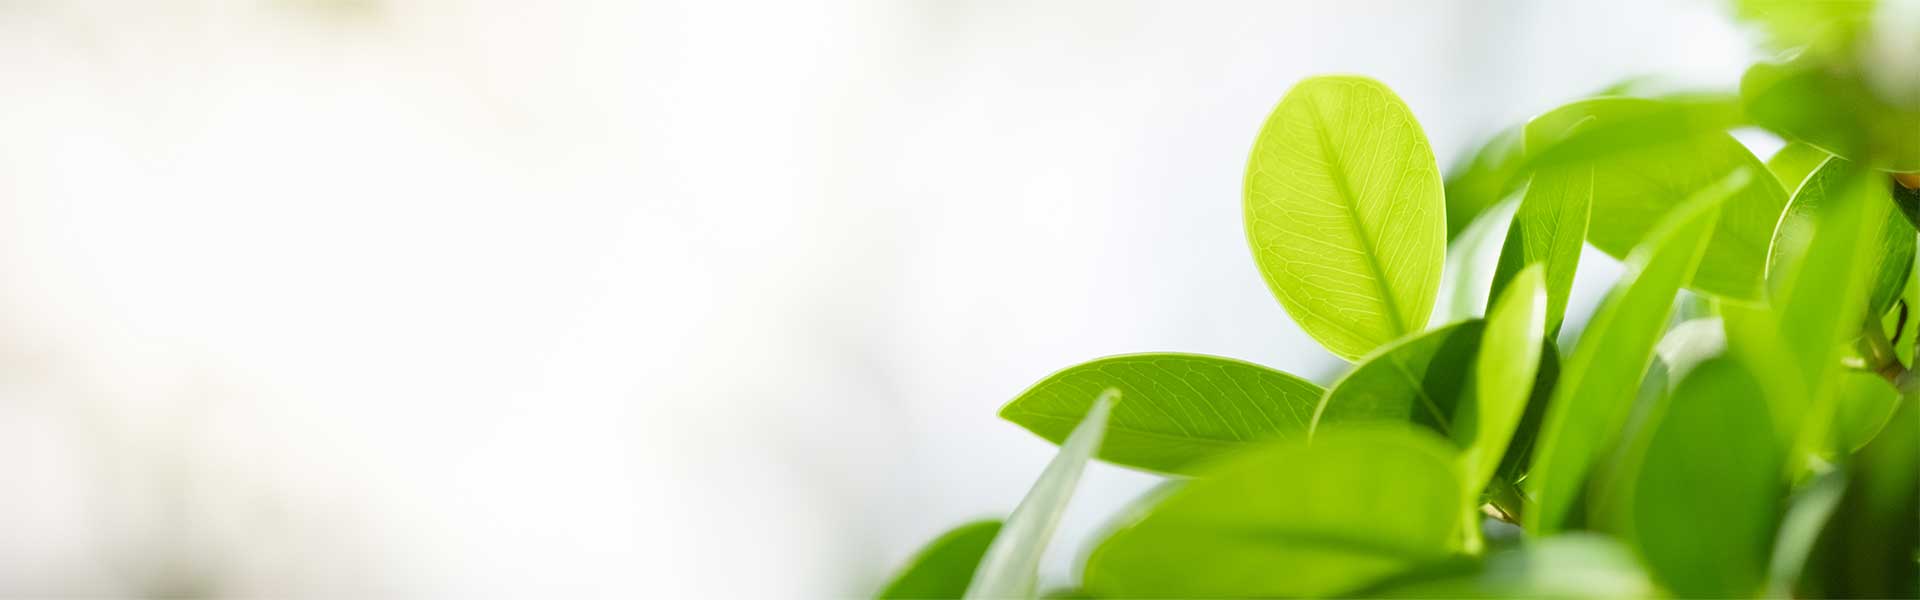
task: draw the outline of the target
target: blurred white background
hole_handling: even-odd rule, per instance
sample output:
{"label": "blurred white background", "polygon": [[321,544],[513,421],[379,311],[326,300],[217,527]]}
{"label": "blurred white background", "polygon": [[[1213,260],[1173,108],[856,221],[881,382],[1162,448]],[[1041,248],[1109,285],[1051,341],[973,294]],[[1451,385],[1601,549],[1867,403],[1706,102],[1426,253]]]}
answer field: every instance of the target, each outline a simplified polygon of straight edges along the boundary
{"label": "blurred white background", "polygon": [[[1730,89],[1754,53],[1712,0],[1142,3],[1099,1],[686,2],[449,0],[0,0],[0,596],[487,596],[822,597],[867,595],[921,543],[954,523],[1011,510],[1054,448],[994,415],[1001,404],[1052,370],[1109,353],[1175,349],[1249,359],[1326,382],[1341,365],[1293,326],[1259,280],[1241,233],[1240,188],[1246,150],[1269,109],[1296,79],[1320,72],[1364,72],[1397,89],[1421,120],[1444,165],[1499,128],[1633,74]],[[1154,478],[1102,465],[1090,470],[1046,570],[1050,582],[1067,582],[1079,543]],[[1617,272],[1591,252],[1583,264],[1580,312]]]}

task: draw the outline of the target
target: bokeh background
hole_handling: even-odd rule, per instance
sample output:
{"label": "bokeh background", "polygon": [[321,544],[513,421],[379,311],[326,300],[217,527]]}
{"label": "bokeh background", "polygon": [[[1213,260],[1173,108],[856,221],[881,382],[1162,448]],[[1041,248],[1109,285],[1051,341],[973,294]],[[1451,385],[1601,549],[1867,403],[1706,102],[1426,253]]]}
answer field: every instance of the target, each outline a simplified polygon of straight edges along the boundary
{"label": "bokeh background", "polygon": [[[1171,349],[1244,358],[1327,382],[1341,365],[1293,326],[1258,278],[1241,231],[1240,180],[1254,131],[1293,81],[1320,72],[1368,73],[1398,90],[1420,119],[1444,166],[1498,129],[1630,76],[1651,75],[1664,87],[1731,89],[1756,50],[1715,0],[1208,2],[451,0],[0,0],[0,596],[491,597],[836,597],[868,595],[921,543],[956,522],[1010,511],[1054,448],[994,415],[1001,404],[1054,369],[1107,354]],[[1044,572],[1050,583],[1068,580],[1080,542],[1155,478],[1099,464],[1090,469]],[[1588,253],[1572,313],[1581,314],[1619,271],[1610,259]]]}

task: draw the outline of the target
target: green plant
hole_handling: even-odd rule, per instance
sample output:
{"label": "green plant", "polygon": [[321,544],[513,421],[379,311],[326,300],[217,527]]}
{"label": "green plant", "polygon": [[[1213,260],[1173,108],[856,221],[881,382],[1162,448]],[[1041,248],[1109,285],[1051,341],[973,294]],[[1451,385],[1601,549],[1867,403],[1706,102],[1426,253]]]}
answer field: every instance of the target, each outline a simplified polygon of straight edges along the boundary
{"label": "green plant", "polygon": [[[1007,404],[1001,415],[1063,448],[1007,524],[971,523],[933,543],[881,596],[1033,596],[1038,557],[1084,463],[1092,458],[1168,475],[1168,482],[1120,516],[1088,552],[1079,586],[1060,595],[1101,597],[1328,596],[1475,597],[1914,597],[1920,590],[1920,385],[1915,363],[1920,281],[1914,274],[1920,176],[1920,81],[1895,94],[1859,61],[1874,3],[1746,0],[1736,8],[1797,53],[1750,69],[1738,93],[1634,97],[1616,89],[1557,108],[1499,136],[1445,182],[1421,129],[1404,103],[1382,83],[1356,76],[1309,77],[1287,93],[1257,135],[1245,178],[1245,229],[1263,278],[1299,327],[1355,367],[1325,390],[1299,377],[1233,359],[1185,354],[1133,354],[1100,359],[1055,373]],[[1623,261],[1626,270],[1569,348],[1557,344],[1581,250],[1588,245]],[[1791,142],[1765,163],[1727,133],[1756,124]],[[1497,243],[1498,260],[1484,266],[1446,252]],[[1464,314],[1433,315],[1441,296],[1469,305]]]}

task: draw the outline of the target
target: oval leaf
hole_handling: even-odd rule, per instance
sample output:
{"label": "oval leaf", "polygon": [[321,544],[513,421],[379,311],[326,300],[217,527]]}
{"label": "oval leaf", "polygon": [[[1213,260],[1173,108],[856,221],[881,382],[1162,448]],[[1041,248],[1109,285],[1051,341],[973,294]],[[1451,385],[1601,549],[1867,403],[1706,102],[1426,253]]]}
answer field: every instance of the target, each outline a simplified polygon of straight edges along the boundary
{"label": "oval leaf", "polygon": [[1319,386],[1289,374],[1233,359],[1191,354],[1159,353],[1127,355],[1104,358],[1056,372],[1003,407],[999,415],[1057,444],[1065,440],[1074,425],[1087,413],[1092,398],[1108,387],[1121,390],[1128,400],[1116,408],[1098,457],[1115,464],[1168,473],[1186,473],[1196,464],[1243,447],[1250,443],[1304,434],[1322,392]]}
{"label": "oval leaf", "polygon": [[1665,218],[1627,259],[1626,271],[1588,325],[1565,368],[1547,410],[1525,490],[1536,504],[1523,515],[1528,530],[1537,535],[1558,532],[1596,457],[1622,428],[1662,330],[1671,315],[1675,294],[1701,261],[1723,203],[1752,179],[1748,170],[1739,170],[1699,192]]}
{"label": "oval leaf", "polygon": [[1444,436],[1453,437],[1453,420],[1460,397],[1468,393],[1473,361],[1479,350],[1484,322],[1476,319],[1453,324],[1405,339],[1377,351],[1332,385],[1313,412],[1312,430],[1330,424],[1347,424],[1367,422],[1414,423],[1437,431]]}
{"label": "oval leaf", "polygon": [[[1819,164],[1797,189],[1773,235],[1769,270],[1786,268],[1785,263],[1798,260],[1808,249],[1815,229],[1814,215],[1831,195],[1842,193],[1850,178],[1863,170],[1846,160],[1830,156]],[[1915,230],[1905,219],[1889,210],[1875,210],[1872,238],[1879,241],[1879,248],[1867,257],[1872,263],[1873,282],[1869,295],[1868,314],[1881,315],[1890,307],[1904,289],[1915,254]],[[1784,284],[1789,278],[1777,277],[1771,281],[1776,286]],[[1890,205],[1890,198],[1878,198],[1871,201]],[[1775,297],[1783,297],[1784,291],[1774,290]]]}
{"label": "oval leaf", "polygon": [[906,599],[957,598],[963,595],[987,548],[1001,528],[1001,520],[993,519],[965,524],[948,531],[919,551],[909,563],[877,596],[881,600]]}
{"label": "oval leaf", "polygon": [[987,548],[964,597],[970,599],[1028,598],[1036,593],[1039,562],[1070,500],[1085,466],[1100,445],[1113,406],[1119,400],[1120,392],[1110,388],[1101,393],[1084,420],[1067,438],[1027,495],[1009,516],[1001,532]]}
{"label": "oval leaf", "polygon": [[1247,233],[1258,265],[1272,292],[1302,329],[1336,355],[1354,360],[1382,345],[1425,327],[1437,294],[1445,248],[1446,230],[1442,182],[1428,141],[1406,105],[1383,84],[1363,77],[1328,76],[1306,79],[1289,91],[1262,128],[1249,159],[1244,191]]}
{"label": "oval leaf", "polygon": [[1129,597],[1275,596],[1290,597],[1335,595],[1404,569],[1448,556],[1456,539],[1462,506],[1453,450],[1442,440],[1420,430],[1394,429],[1337,429],[1321,432],[1311,444],[1298,440],[1264,447],[1219,465],[1168,495],[1141,519],[1118,530],[1091,552],[1083,580],[1089,590],[1102,596]]}

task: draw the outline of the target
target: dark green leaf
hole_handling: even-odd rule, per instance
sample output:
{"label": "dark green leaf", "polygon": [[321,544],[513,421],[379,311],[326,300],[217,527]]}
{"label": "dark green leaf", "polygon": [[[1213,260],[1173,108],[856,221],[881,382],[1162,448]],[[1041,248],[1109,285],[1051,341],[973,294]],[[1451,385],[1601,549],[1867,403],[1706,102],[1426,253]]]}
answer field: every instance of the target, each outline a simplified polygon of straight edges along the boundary
{"label": "dark green leaf", "polygon": [[1186,473],[1197,463],[1240,449],[1250,443],[1305,434],[1322,393],[1321,387],[1294,376],[1246,362],[1203,355],[1164,353],[1111,356],[1066,369],[1047,377],[1005,406],[999,415],[1055,443],[1061,443],[1087,412],[1093,398],[1107,387],[1122,390],[1127,400],[1116,408],[1098,458],[1117,464],[1166,473]]}
{"label": "dark green leaf", "polygon": [[1920,552],[1920,407],[1913,398],[1905,401],[1885,430],[1856,455],[1856,459],[1846,466],[1847,484],[1838,505],[1814,548],[1798,597],[1905,598],[1920,596],[1920,565],[1915,558]]}
{"label": "dark green leaf", "polygon": [[1363,360],[1351,371],[1331,386],[1314,412],[1312,428],[1364,422],[1416,423],[1450,437],[1454,436],[1453,420],[1460,399],[1473,392],[1469,386],[1475,357],[1479,351],[1484,321],[1470,320],[1435,329],[1383,348]]}
{"label": "dark green leaf", "polygon": [[1766,597],[1779,598],[1789,597],[1807,562],[1821,530],[1826,526],[1845,488],[1844,473],[1833,472],[1819,478],[1791,498],[1787,512],[1781,521],[1769,565]]}

